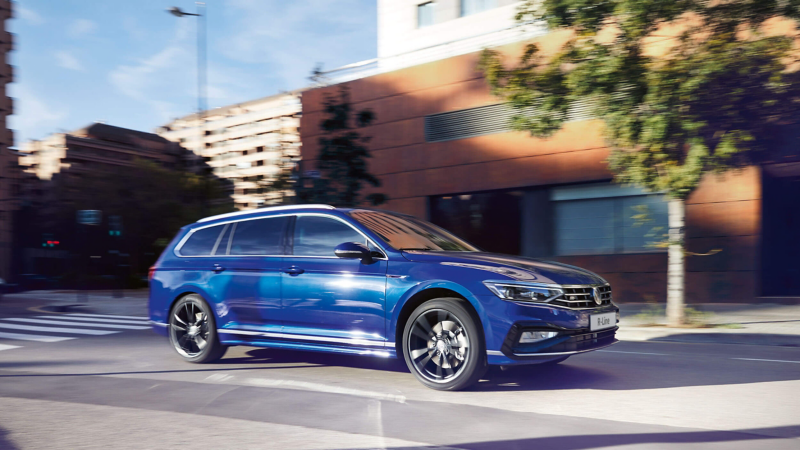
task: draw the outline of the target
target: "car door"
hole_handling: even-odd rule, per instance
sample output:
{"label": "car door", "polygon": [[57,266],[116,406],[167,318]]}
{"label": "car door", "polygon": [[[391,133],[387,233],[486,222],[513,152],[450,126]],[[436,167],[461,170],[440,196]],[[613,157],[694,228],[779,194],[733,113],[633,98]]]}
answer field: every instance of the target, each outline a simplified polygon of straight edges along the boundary
{"label": "car door", "polygon": [[367,238],[344,220],[331,215],[315,214],[301,214],[296,216],[289,246],[291,253],[284,258],[282,281],[282,316],[285,334],[307,336],[314,341],[334,344],[381,345],[385,340],[385,321],[384,317],[387,258],[375,258],[372,263],[366,264],[357,259],[343,259],[335,256],[334,247],[345,242],[360,242],[376,248]]}
{"label": "car door", "polygon": [[285,249],[285,234],[292,217],[288,216],[279,216],[239,220],[231,224],[227,240],[223,239],[225,247],[225,258],[218,258],[215,270],[219,273],[217,277],[224,281],[224,295],[227,308],[226,314],[230,316],[228,328],[233,328],[257,331],[280,331],[281,287],[281,270]]}

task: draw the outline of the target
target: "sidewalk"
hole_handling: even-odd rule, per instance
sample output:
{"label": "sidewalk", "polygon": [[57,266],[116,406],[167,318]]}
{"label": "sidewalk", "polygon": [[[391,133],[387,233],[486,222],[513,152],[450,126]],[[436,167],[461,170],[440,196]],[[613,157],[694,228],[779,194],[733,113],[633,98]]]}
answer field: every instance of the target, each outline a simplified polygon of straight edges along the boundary
{"label": "sidewalk", "polygon": [[[664,305],[638,304],[620,304],[621,320],[617,338],[624,341],[649,341],[767,345],[800,347],[800,305],[764,304],[696,304],[688,306],[698,312],[689,315],[700,323],[688,328],[667,328]],[[115,297],[114,291],[89,291],[87,300],[81,302],[76,291],[31,291],[6,295],[0,301],[0,305],[12,303],[18,306],[37,304],[74,312],[88,312],[100,314],[147,316],[147,289],[123,291],[124,298]]]}
{"label": "sidewalk", "polygon": [[687,314],[697,322],[692,326],[685,328],[666,328],[665,305],[637,304],[621,304],[620,330],[617,335],[620,340],[710,343],[725,343],[790,346],[800,346],[800,305],[766,304],[696,304],[688,305],[695,313]]}

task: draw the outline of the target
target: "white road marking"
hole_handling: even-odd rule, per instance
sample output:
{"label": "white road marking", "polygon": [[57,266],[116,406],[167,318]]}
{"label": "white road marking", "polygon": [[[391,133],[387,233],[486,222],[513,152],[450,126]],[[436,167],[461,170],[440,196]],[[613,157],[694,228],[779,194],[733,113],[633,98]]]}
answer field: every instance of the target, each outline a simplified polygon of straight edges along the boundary
{"label": "white road marking", "polygon": [[73,337],[48,336],[42,335],[35,335],[12,333],[8,333],[0,332],[0,339],[20,340],[42,342],[58,342],[67,340],[76,339]]}
{"label": "white road marking", "polygon": [[149,319],[148,317],[136,316],[109,315],[96,314],[78,313],[70,313],[69,316],[92,317],[101,318],[122,319],[139,320],[143,320],[145,321]]}
{"label": "white road marking", "polygon": [[18,322],[53,325],[80,326],[99,328],[125,329],[130,330],[144,330],[149,329],[152,327],[146,326],[119,325],[113,324],[85,323],[78,323],[66,321],[47,320],[22,318],[6,318],[2,320],[5,320]]}
{"label": "white road marking", "polygon": [[667,354],[656,353],[638,352],[619,351],[611,350],[597,350],[597,352],[608,352],[612,353],[631,354],[649,355],[662,356],[667,356]]}
{"label": "white road marking", "polygon": [[50,319],[63,320],[76,322],[76,324],[84,324],[89,325],[89,323],[97,322],[102,323],[124,324],[146,326],[144,325],[148,325],[148,321],[119,320],[107,319],[100,319],[80,317],[70,317],[62,315],[51,315],[47,316],[37,316],[37,318]]}
{"label": "white road marking", "polygon": [[16,348],[20,348],[19,346],[9,345],[0,344],[0,351],[12,349]]}
{"label": "white road marking", "polygon": [[92,330],[71,328],[46,327],[23,325],[0,322],[0,328],[44,332],[56,333],[73,334],[96,335],[105,335],[118,333],[118,331]]}
{"label": "white road marking", "polygon": [[751,361],[772,362],[776,362],[791,363],[800,364],[800,361],[782,360],[761,359],[749,358],[732,358],[730,359],[736,360]]}
{"label": "white road marking", "polygon": [[382,400],[387,400],[402,403],[406,403],[406,396],[355,389],[333,386],[323,384],[291,380],[253,378],[249,378],[244,381],[254,386],[284,388],[300,388],[306,390],[321,392],[342,394],[355,396],[372,398]]}

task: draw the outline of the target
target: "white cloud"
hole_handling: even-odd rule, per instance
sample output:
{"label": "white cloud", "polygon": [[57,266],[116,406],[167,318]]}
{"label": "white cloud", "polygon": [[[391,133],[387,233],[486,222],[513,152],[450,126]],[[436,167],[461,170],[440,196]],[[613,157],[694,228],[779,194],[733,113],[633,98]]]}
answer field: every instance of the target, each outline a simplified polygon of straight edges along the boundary
{"label": "white cloud", "polygon": [[244,63],[269,65],[269,74],[278,79],[282,89],[293,89],[308,84],[307,78],[316,64],[321,62],[326,69],[375,57],[377,49],[375,6],[373,1],[361,0],[307,0],[287,2],[265,2],[258,0],[230,0],[226,13],[233,18],[235,31],[231,36],[221,38],[221,51],[230,59]]}
{"label": "white cloud", "polygon": [[97,28],[97,24],[91,20],[85,19],[75,19],[67,28],[67,33],[70,37],[75,38],[81,37],[87,35],[91,33]]}
{"label": "white cloud", "polygon": [[55,53],[55,57],[58,65],[59,66],[66,69],[78,71],[84,71],[84,68],[80,61],[71,53],[68,51],[63,50]]}
{"label": "white cloud", "polygon": [[15,130],[15,136],[17,144],[30,139],[39,139],[55,131],[54,127],[61,121],[67,117],[67,111],[47,103],[24,84],[14,83],[9,86],[12,95],[15,99],[16,108],[14,114],[9,119],[11,129]]}
{"label": "white cloud", "polygon": [[46,22],[43,17],[35,11],[31,9],[16,5],[14,5],[14,12],[21,20],[29,23],[35,25],[40,25]]}

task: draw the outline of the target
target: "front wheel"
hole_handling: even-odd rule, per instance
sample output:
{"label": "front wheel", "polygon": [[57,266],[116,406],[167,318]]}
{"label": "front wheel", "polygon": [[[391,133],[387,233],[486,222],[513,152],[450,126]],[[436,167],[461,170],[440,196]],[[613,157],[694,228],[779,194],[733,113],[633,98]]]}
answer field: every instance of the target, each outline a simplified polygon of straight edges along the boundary
{"label": "front wheel", "polygon": [[443,298],[426,302],[414,310],[405,326],[403,336],[403,355],[409,369],[421,383],[430,388],[438,390],[458,390],[463,389],[477,382],[487,369],[485,345],[482,334],[477,321],[467,308],[463,300],[455,298]]}
{"label": "front wheel", "polygon": [[219,343],[214,316],[209,306],[203,298],[195,294],[190,294],[180,299],[175,305],[170,313],[169,324],[169,337],[174,349],[187,361],[195,363],[205,363],[212,362],[222,357],[227,348]]}

